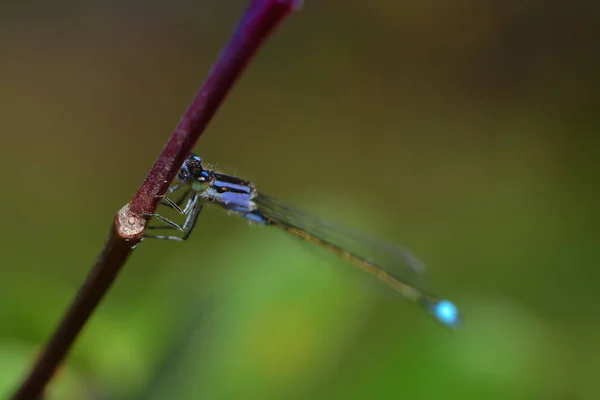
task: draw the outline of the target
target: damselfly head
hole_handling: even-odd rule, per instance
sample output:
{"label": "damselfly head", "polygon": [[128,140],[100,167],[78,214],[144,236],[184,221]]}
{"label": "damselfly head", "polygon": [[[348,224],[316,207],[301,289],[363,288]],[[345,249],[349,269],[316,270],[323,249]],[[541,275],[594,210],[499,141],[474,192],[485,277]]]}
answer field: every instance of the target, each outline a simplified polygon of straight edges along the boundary
{"label": "damselfly head", "polygon": [[211,178],[211,172],[204,169],[201,158],[195,154],[191,153],[186,159],[181,168],[177,176],[179,181],[184,184],[190,185],[194,190],[199,191],[205,190],[209,185]]}

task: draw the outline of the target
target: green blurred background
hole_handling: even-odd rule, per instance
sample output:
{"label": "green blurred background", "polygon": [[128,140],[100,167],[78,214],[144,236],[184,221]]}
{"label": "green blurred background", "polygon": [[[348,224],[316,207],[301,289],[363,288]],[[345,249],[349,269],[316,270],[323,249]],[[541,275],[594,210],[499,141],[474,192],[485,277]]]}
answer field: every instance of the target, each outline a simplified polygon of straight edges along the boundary
{"label": "green blurred background", "polygon": [[[428,265],[430,290],[455,301],[465,314],[465,327],[455,332],[443,328],[419,310],[336,261],[304,246],[280,232],[254,227],[214,209],[205,209],[193,237],[186,243],[146,241],[138,248],[88,325],[48,393],[50,399],[389,399],[597,399],[600,344],[598,245],[600,86],[600,11],[596,1],[392,0],[306,1],[304,9],[281,27],[250,66],[195,149],[222,170],[253,180],[259,189],[305,209],[412,248]],[[0,5],[0,176],[3,181],[0,284],[0,398],[8,396],[56,325],[102,247],[114,213],[130,199],[194,95],[246,5],[246,1],[106,1],[58,2],[24,1]]]}

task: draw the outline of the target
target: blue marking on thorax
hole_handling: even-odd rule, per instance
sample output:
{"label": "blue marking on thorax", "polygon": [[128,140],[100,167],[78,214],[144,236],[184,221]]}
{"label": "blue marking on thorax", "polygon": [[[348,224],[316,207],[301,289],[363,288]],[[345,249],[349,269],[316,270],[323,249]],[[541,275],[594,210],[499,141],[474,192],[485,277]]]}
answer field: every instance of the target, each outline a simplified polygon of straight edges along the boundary
{"label": "blue marking on thorax", "polygon": [[221,189],[228,189],[232,191],[237,191],[249,194],[251,193],[251,189],[249,186],[241,184],[236,184],[228,182],[218,181],[218,180],[213,183],[214,188],[215,187]]}
{"label": "blue marking on thorax", "polygon": [[211,183],[209,188],[203,193],[202,197],[212,202],[220,205],[229,210],[241,213],[254,211],[256,207],[252,199],[254,195],[253,188],[238,178],[222,175],[222,179],[216,179]]}
{"label": "blue marking on thorax", "polygon": [[244,217],[245,218],[250,221],[253,222],[261,224],[267,224],[268,221],[262,216],[258,214],[251,212],[249,212],[245,214]]}
{"label": "blue marking on thorax", "polygon": [[226,192],[222,193],[215,193],[214,198],[217,202],[223,205],[227,209],[239,212],[248,212],[252,211],[256,208],[255,204],[251,200],[251,195],[245,193]]}

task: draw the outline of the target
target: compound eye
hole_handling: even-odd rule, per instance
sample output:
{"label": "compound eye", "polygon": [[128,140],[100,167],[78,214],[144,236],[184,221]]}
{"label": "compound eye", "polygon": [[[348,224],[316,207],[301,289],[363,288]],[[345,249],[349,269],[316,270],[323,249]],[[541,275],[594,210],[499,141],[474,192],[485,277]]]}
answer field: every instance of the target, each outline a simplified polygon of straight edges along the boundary
{"label": "compound eye", "polygon": [[182,181],[180,182],[186,182],[189,177],[189,173],[186,168],[182,168],[179,173],[178,176],[178,180]]}
{"label": "compound eye", "polygon": [[209,173],[206,171],[202,171],[199,177],[198,176],[198,181],[201,182],[208,182],[210,178]]}

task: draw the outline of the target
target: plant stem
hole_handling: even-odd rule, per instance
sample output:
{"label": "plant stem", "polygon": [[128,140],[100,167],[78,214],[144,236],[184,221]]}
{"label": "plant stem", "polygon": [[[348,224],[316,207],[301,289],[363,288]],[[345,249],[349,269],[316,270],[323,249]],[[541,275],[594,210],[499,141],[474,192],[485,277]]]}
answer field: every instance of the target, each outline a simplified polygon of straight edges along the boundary
{"label": "plant stem", "polygon": [[28,400],[40,398],[43,394],[44,389],[59,365],[64,360],[84,325],[105,295],[134,248],[142,239],[146,224],[145,213],[153,213],[177,174],[178,170],[232,87],[260,46],[270,34],[289,14],[300,6],[299,0],[252,0],[230,39],[189,108],[183,116],[149,173],[129,203],[116,214],[107,240],[96,262],[46,346],[27,376],[13,396],[12,400]]}

